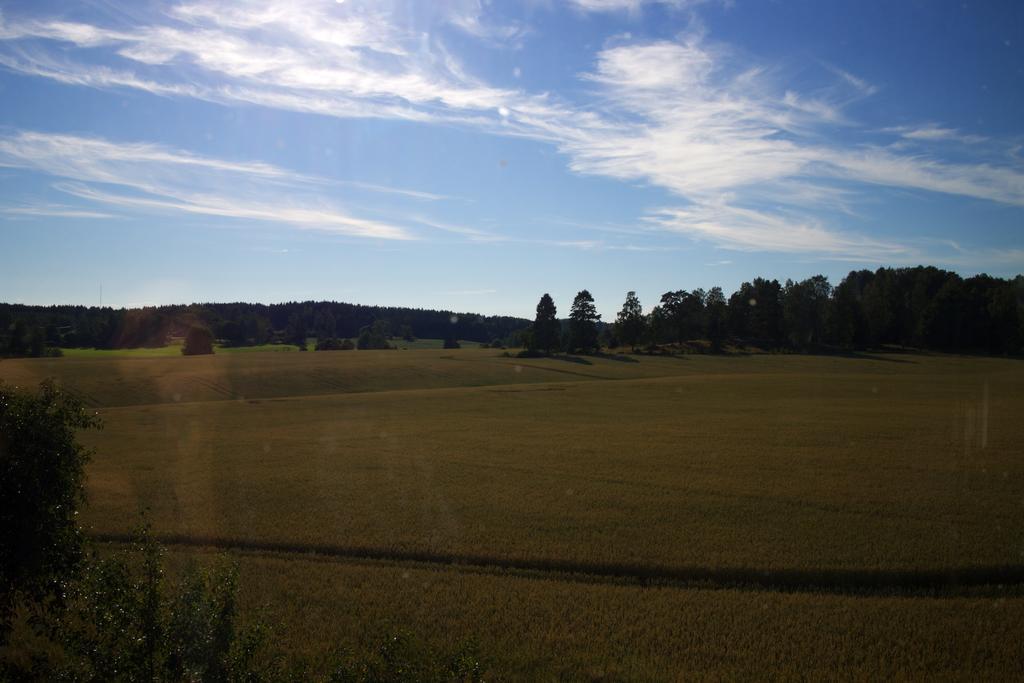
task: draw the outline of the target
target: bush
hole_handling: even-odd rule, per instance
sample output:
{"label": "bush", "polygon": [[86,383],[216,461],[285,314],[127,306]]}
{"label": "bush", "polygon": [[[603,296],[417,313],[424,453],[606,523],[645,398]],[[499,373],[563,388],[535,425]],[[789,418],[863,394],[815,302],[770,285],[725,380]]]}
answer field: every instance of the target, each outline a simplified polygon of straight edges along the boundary
{"label": "bush", "polygon": [[315,350],[320,351],[347,350],[351,350],[356,347],[350,339],[340,339],[332,337],[322,339],[318,338]]}
{"label": "bush", "polygon": [[34,636],[16,644],[24,663],[19,665],[12,659],[2,663],[0,675],[15,679],[93,681],[122,680],[169,680],[211,681],[281,679],[283,658],[269,650],[266,629],[260,622],[244,629],[237,623],[237,568],[226,561],[209,570],[191,566],[175,585],[165,586],[163,550],[144,528],[134,543],[102,558],[93,551],[79,577],[65,583],[66,603],[64,609],[28,620]]}
{"label": "bush", "polygon": [[316,675],[302,658],[289,657],[273,646],[273,629],[260,618],[243,624],[238,611],[238,567],[225,557],[209,568],[193,564],[174,583],[165,579],[164,550],[144,527],[134,542],[102,557],[91,554],[79,579],[67,584],[67,608],[31,620],[32,636],[16,643],[0,656],[0,680],[145,681],[250,681],[321,680],[334,683],[482,681],[484,668],[474,644],[469,643],[449,652],[436,651],[403,630],[385,632],[376,646],[366,650],[341,649],[327,661],[326,675]]}
{"label": "bush", "polygon": [[357,348],[361,350],[372,349],[391,349],[386,332],[386,327],[382,321],[377,321],[371,326],[367,326],[360,329],[360,333],[357,342]]}
{"label": "bush", "polygon": [[205,327],[197,326],[193,326],[187,331],[182,349],[182,355],[205,355],[214,353],[213,348],[214,338],[210,330]]}
{"label": "bush", "polygon": [[51,380],[40,384],[39,394],[14,390],[0,385],[0,646],[9,631],[15,603],[19,600],[38,602],[60,595],[63,581],[74,574],[82,559],[82,537],[76,522],[77,508],[84,498],[84,466],[92,453],[76,442],[76,430],[100,427],[99,419],[86,413],[77,398],[63,393]]}

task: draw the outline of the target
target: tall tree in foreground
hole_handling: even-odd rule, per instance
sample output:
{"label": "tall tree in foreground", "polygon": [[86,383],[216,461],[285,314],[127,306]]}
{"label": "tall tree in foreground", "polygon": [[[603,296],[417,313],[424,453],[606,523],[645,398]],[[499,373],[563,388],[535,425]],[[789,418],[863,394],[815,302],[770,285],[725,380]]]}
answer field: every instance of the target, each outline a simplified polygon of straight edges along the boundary
{"label": "tall tree in foreground", "polygon": [[98,419],[87,414],[78,400],[61,392],[51,381],[42,383],[38,394],[16,391],[0,385],[0,647],[4,642],[10,626],[13,607],[20,600],[38,601],[62,594],[62,583],[74,573],[82,558],[82,536],[77,524],[77,510],[83,498],[84,468],[90,453],[76,441],[76,430],[100,426]]}
{"label": "tall tree in foreground", "polygon": [[615,335],[619,343],[633,348],[637,347],[643,337],[645,325],[645,321],[640,302],[634,291],[629,291],[622,308],[618,314],[615,325]]}
{"label": "tall tree in foreground", "polygon": [[557,318],[557,311],[550,294],[546,293],[540,299],[536,309],[536,316],[533,326],[531,343],[534,349],[548,353],[558,348],[560,335],[560,324]]}
{"label": "tall tree in foreground", "polygon": [[592,295],[586,290],[582,290],[575,297],[571,307],[569,319],[569,340],[567,346],[570,352],[579,350],[585,353],[593,351],[597,348],[597,323],[601,316],[597,313]]}

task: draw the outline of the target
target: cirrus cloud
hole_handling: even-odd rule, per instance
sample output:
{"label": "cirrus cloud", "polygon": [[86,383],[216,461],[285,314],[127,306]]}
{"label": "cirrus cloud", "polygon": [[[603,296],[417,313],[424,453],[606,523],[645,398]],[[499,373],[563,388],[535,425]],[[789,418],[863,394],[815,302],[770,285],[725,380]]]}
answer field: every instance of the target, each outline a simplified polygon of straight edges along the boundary
{"label": "cirrus cloud", "polygon": [[[189,97],[228,105],[247,104],[345,118],[374,118],[465,127],[496,135],[527,138],[552,144],[566,156],[568,168],[577,173],[643,183],[665,190],[666,200],[641,217],[650,227],[734,249],[901,259],[911,250],[896,239],[872,239],[849,232],[838,218],[872,188],[884,187],[966,197],[1024,208],[1024,172],[1019,163],[990,157],[976,145],[984,139],[933,123],[892,128],[914,151],[881,145],[847,118],[847,104],[876,94],[877,87],[838,67],[826,66],[835,83],[816,90],[793,87],[778,69],[754,63],[698,32],[655,42],[631,39],[601,48],[579,82],[590,90],[576,99],[494,85],[473,74],[443,43],[439,26],[450,26],[483,40],[501,43],[527,31],[492,22],[478,1],[431,6],[429,26],[419,25],[389,3],[308,1],[300,6],[280,0],[216,1],[178,4],[146,21],[104,26],[53,18],[0,18],[0,65],[9,70],[85,87],[135,89],[166,97]],[[578,9],[590,11],[637,10],[641,0],[573,0]],[[929,144],[966,144],[972,160],[951,161],[936,154]],[[395,237],[405,232],[340,220],[335,227]],[[98,168],[71,164],[80,173],[103,173],[119,162],[112,152]],[[290,222],[311,225],[322,219],[299,211],[290,213]],[[181,204],[164,183],[152,192]],[[243,171],[262,182],[274,182],[255,167]],[[181,206],[209,210],[206,199]],[[179,160],[163,167],[184,168],[188,155]]]}

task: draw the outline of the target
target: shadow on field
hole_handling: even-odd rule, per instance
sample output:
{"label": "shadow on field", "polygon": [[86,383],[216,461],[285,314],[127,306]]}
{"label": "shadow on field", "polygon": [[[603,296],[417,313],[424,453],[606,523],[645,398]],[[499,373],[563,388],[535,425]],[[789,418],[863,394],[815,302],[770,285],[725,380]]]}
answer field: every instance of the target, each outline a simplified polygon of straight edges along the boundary
{"label": "shadow on field", "polygon": [[868,352],[849,351],[847,352],[825,353],[812,354],[814,355],[831,356],[862,360],[866,360],[892,363],[903,364],[918,364],[918,361],[912,360],[905,358],[901,358],[878,355]]}
{"label": "shadow on field", "polygon": [[[666,586],[711,589],[745,589],[777,591],[875,595],[929,595],[946,596],[964,593],[971,595],[1019,593],[1024,586],[1024,565],[1014,564],[923,570],[832,569],[777,569],[693,567],[676,567],[608,562],[585,562],[548,558],[506,558],[480,555],[319,544],[300,544],[172,534],[155,536],[164,545],[214,548],[218,549],[291,554],[330,558],[419,564],[459,571],[498,571],[552,580],[597,583],[620,583],[647,586]],[[131,543],[135,537],[130,534],[99,533],[91,536],[96,542]]]}
{"label": "shadow on field", "polygon": [[585,365],[593,365],[592,361],[582,356],[566,354],[555,354],[550,356],[549,357],[553,360],[557,360]]}
{"label": "shadow on field", "polygon": [[614,354],[598,353],[594,356],[602,359],[630,363],[639,363],[639,360],[629,355],[623,354]]}

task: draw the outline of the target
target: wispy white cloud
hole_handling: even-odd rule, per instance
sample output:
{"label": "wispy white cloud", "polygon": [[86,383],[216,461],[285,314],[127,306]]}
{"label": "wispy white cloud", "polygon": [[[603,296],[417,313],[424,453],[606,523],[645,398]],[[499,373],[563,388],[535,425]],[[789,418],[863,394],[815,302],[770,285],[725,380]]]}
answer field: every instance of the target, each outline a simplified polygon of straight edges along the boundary
{"label": "wispy white cloud", "polygon": [[969,249],[959,249],[957,254],[937,256],[929,262],[940,262],[953,266],[968,268],[980,268],[1005,267],[1019,269],[1024,262],[1024,249],[1020,248],[997,249],[993,248]]}
{"label": "wispy white cloud", "polygon": [[398,187],[385,186],[377,184],[351,180],[345,180],[327,181],[326,179],[322,182],[331,182],[341,185],[345,185],[379,193],[400,195],[416,199],[432,201],[451,200],[459,199],[458,198],[446,195]]}
{"label": "wispy white cloud", "polygon": [[[149,177],[156,173],[175,172],[185,169],[236,174],[268,180],[295,179],[309,181],[309,176],[299,176],[262,162],[242,163],[201,156],[149,143],[115,143],[99,138],[21,131],[16,134],[0,138],[0,166],[28,167],[54,175],[93,181],[123,184],[125,179],[144,166]],[[146,177],[138,178],[133,183],[142,189],[148,189]]]}
{"label": "wispy white cloud", "polygon": [[110,219],[119,218],[115,214],[83,209],[62,205],[42,203],[36,205],[14,206],[0,206],[0,214],[12,218],[50,217],[79,219]]}
{"label": "wispy white cloud", "polygon": [[406,228],[353,216],[317,192],[317,179],[293,174],[268,164],[237,162],[201,156],[152,144],[140,143],[119,144],[96,138],[28,132],[19,132],[0,138],[0,166],[23,168],[65,179],[54,184],[57,189],[83,200],[102,205],[137,210],[185,213],[263,221],[360,237],[398,240],[415,238]]}
{"label": "wispy white cloud", "polygon": [[[823,65],[836,77],[834,86],[813,91],[792,87],[780,70],[750,64],[727,46],[713,43],[698,30],[669,41],[619,40],[596,53],[593,67],[580,77],[592,90],[586,103],[488,84],[444,47],[435,29],[442,24],[487,41],[515,43],[523,27],[492,20],[484,3],[472,0],[433,4],[421,12],[399,12],[392,3],[309,1],[299,10],[284,0],[215,1],[179,4],[142,25],[104,27],[57,20],[0,18],[0,67],[85,87],[135,89],[167,97],[191,97],[224,104],[244,103],[343,118],[370,117],[452,125],[548,142],[565,154],[571,171],[657,186],[678,199],[649,214],[647,226],[730,248],[845,255],[877,259],[905,255],[909,248],[890,239],[872,240],[846,232],[829,215],[850,213],[867,185],[962,196],[1024,207],[1024,175],[1019,158],[949,162],[936,154],[929,145],[954,141],[971,144],[981,138],[935,124],[892,129],[914,152],[852,141],[858,133],[844,110],[849,102],[874,95],[879,88],[838,67]],[[577,9],[587,11],[638,11],[643,0],[572,0]],[[225,192],[214,189],[184,205],[206,212],[221,202],[244,214]],[[423,220],[421,224],[481,241],[497,239],[478,230]],[[70,166],[96,182],[117,158],[112,157],[100,169]],[[307,225],[323,219],[297,210],[289,214],[292,221]],[[183,204],[163,183],[158,201]],[[278,180],[249,169],[236,171],[270,184]],[[599,249],[599,242],[570,241],[575,248]],[[99,66],[90,55],[99,50],[111,63]],[[356,232],[377,229],[353,223]],[[158,194],[134,181],[134,189]],[[829,134],[843,126],[843,137]],[[421,192],[423,200],[441,197]]]}
{"label": "wispy white cloud", "polygon": [[280,248],[264,246],[254,246],[249,249],[254,252],[265,253],[278,254],[280,255],[294,253],[298,251],[298,250],[290,248]]}
{"label": "wispy white cloud", "polygon": [[479,229],[442,221],[417,214],[402,216],[405,220],[429,227],[433,229],[466,237],[469,241],[478,242],[490,242],[505,241],[505,237]]}
{"label": "wispy white cloud", "polygon": [[955,129],[941,126],[937,124],[931,123],[918,126],[902,126],[885,128],[885,132],[894,133],[907,140],[930,142],[939,141],[953,141],[968,144],[976,144],[986,142],[986,137],[977,135],[965,134]]}
{"label": "wispy white cloud", "polygon": [[857,150],[830,150],[820,158],[826,164],[821,173],[860,182],[982,199],[1017,206],[1024,206],[1024,173],[1014,168],[983,163],[946,163],[923,156],[899,155],[880,148],[865,148]]}
{"label": "wispy white cloud", "polygon": [[[223,103],[240,102],[340,116],[373,116],[427,120],[438,117],[431,107],[495,112],[510,93],[472,81],[444,50],[422,46],[422,33],[398,23],[395,13],[377,4],[309,2],[299,11],[289,3],[270,1],[216,2],[177,5],[170,10],[167,23],[116,30],[68,22],[35,20],[0,24],[0,38],[16,44],[1,62],[9,69],[83,86],[136,88],[157,94],[189,96]],[[43,50],[19,49],[18,41],[35,38],[69,43],[79,48],[110,46],[123,61],[124,68],[113,68]],[[188,67],[192,76],[182,82],[182,67]],[[139,69],[154,73],[152,78],[138,75]]]}
{"label": "wispy white cloud", "polygon": [[746,187],[789,181],[778,194],[784,200],[792,189],[821,178],[841,177],[846,180],[928,190],[1024,205],[1024,174],[1017,168],[984,164],[948,163],[922,155],[902,155],[869,146],[833,146],[824,141],[820,131],[837,117],[832,103],[803,99],[786,90],[779,98],[757,79],[757,72],[720,73],[719,59],[699,42],[661,43],[615,47],[600,53],[596,72],[587,77],[603,86],[612,102],[645,125],[634,125],[629,134],[597,141],[586,139],[566,145],[577,170],[618,177],[647,179],[690,199]]}
{"label": "wispy white cloud", "polygon": [[495,22],[488,17],[487,7],[482,0],[452,0],[444,4],[438,2],[438,6],[445,14],[444,20],[466,33],[493,45],[521,48],[526,37],[530,34],[530,30],[523,22],[513,21]]}
{"label": "wispy white cloud", "polygon": [[677,7],[699,4],[700,0],[569,0],[569,4],[579,10],[587,12],[620,12],[624,11],[635,13],[641,9],[644,5],[655,4]]}
{"label": "wispy white cloud", "polygon": [[827,68],[842,79],[845,83],[852,87],[862,95],[866,96],[870,96],[875,94],[879,91],[878,87],[855,75],[847,71],[834,66],[826,64]]}
{"label": "wispy white cloud", "polygon": [[724,201],[709,201],[687,207],[668,207],[654,212],[646,219],[666,230],[682,234],[723,247],[744,251],[776,251],[792,253],[841,254],[853,260],[876,260],[908,255],[912,250],[900,244],[875,240],[829,229],[816,220],[803,216],[764,212],[732,205]]}

